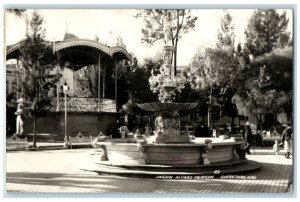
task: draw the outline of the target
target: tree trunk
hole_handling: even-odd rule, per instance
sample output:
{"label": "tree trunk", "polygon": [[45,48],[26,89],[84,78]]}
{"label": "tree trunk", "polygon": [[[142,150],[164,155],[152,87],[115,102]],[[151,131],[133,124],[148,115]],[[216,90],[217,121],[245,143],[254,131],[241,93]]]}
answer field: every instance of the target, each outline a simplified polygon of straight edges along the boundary
{"label": "tree trunk", "polygon": [[212,101],[212,86],[210,86],[210,92],[209,99],[208,114],[208,121],[207,119],[208,123],[208,127],[211,127],[212,124],[210,123],[212,122],[211,115],[211,109],[212,105],[211,107]]}
{"label": "tree trunk", "polygon": [[33,148],[36,148],[36,115],[34,111],[33,118]]}
{"label": "tree trunk", "polygon": [[234,130],[234,118],[236,117],[232,116],[231,119],[231,131],[233,134]]}
{"label": "tree trunk", "polygon": [[178,42],[179,41],[175,40],[174,51],[174,76],[178,75],[177,74],[177,46]]}
{"label": "tree trunk", "polygon": [[263,120],[261,116],[262,115],[257,115],[258,124],[260,129],[259,128],[259,133],[262,137],[263,133]]}

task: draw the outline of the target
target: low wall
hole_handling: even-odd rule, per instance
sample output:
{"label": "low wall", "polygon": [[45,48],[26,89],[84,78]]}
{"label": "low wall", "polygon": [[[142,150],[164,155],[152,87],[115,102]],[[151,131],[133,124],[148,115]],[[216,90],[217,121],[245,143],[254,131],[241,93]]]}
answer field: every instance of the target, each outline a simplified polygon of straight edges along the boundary
{"label": "low wall", "polygon": [[[117,115],[114,113],[107,113],[85,112],[69,112],[67,115],[67,133],[71,136],[76,136],[80,131],[84,135],[88,135],[97,136],[100,131],[105,135],[109,135],[110,129],[116,125]],[[55,140],[59,141],[64,139],[65,131],[65,114],[62,112],[48,112],[46,116],[41,117],[37,117],[36,122],[36,132],[40,133],[55,134]],[[24,117],[24,134],[33,134],[33,118]]]}

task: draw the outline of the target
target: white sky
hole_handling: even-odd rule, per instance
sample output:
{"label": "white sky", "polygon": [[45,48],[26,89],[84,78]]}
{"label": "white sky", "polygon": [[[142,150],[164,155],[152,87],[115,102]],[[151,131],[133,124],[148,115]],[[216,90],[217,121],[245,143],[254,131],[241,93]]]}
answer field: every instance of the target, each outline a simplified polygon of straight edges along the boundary
{"label": "white sky", "polygon": [[[94,39],[96,35],[109,46],[114,44],[118,35],[122,37],[127,47],[127,51],[136,55],[141,63],[142,58],[155,56],[163,43],[157,44],[150,49],[146,44],[141,44],[141,29],[143,25],[142,19],[137,19],[133,17],[137,11],[136,9],[50,9],[39,9],[39,13],[44,17],[45,23],[45,27],[47,32],[46,39],[51,41],[56,40],[62,40],[67,28],[68,32],[74,34],[80,38],[89,39]],[[216,38],[217,32],[220,26],[220,19],[223,14],[223,9],[198,9],[191,11],[193,15],[198,16],[196,23],[195,30],[183,35],[178,45],[178,65],[183,66],[188,65],[193,54],[201,47],[213,45]],[[6,29],[5,41],[7,45],[16,43],[25,37],[25,20],[18,18],[11,14],[7,14],[5,27]],[[236,40],[243,42],[244,36],[244,31],[247,25],[249,19],[253,11],[252,9],[228,9],[231,15],[235,26]],[[292,14],[291,10],[287,10],[290,21],[288,29],[292,31]],[[34,10],[27,10],[28,17]]]}

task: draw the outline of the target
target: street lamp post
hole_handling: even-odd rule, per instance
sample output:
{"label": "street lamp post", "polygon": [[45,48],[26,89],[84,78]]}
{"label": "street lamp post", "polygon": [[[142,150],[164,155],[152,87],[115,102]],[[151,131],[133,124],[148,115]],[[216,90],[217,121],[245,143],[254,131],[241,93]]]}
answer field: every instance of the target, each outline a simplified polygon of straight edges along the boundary
{"label": "street lamp post", "polygon": [[69,137],[67,133],[67,92],[69,88],[67,85],[66,81],[64,85],[63,84],[63,89],[65,101],[65,131],[64,146],[65,148],[69,148]]}

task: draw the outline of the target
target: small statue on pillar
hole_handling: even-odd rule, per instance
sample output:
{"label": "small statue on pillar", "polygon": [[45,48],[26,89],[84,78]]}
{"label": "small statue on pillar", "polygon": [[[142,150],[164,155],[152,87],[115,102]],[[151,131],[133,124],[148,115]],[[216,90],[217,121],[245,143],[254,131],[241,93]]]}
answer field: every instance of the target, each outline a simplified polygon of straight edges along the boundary
{"label": "small statue on pillar", "polygon": [[24,104],[22,103],[24,103],[23,98],[21,98],[16,102],[18,103],[17,110],[15,113],[16,117],[16,136],[22,136],[24,130],[23,127],[23,123],[22,116],[24,108]]}
{"label": "small statue on pillar", "polygon": [[164,26],[164,37],[165,45],[172,45],[172,35],[171,20],[171,14],[169,13],[168,12],[166,17],[165,18],[166,23],[165,21],[166,26]]}

